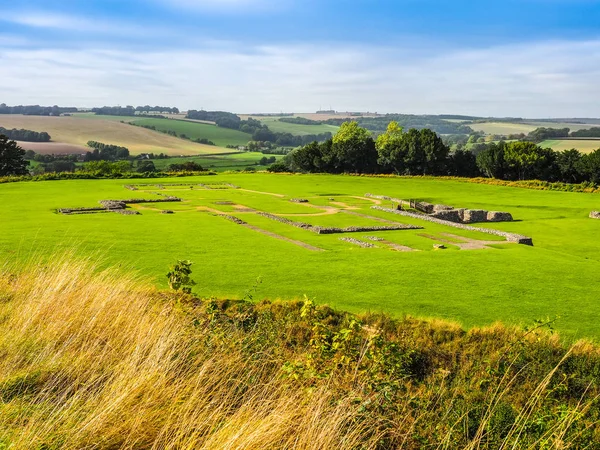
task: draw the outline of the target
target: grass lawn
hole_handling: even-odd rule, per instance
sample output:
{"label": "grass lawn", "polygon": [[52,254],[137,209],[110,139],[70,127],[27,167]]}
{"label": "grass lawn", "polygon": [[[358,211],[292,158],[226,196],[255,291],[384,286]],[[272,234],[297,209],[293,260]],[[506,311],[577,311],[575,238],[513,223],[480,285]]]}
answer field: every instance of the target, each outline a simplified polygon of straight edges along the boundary
{"label": "grass lawn", "polygon": [[158,131],[167,131],[171,130],[177,133],[177,135],[185,134],[192,139],[207,139],[213,142],[218,146],[223,147],[227,145],[246,145],[252,138],[250,134],[230,129],[203,123],[179,120],[161,119],[145,118],[132,121],[135,125],[155,126]]}
{"label": "grass lawn", "polygon": [[[427,178],[376,178],[322,175],[222,174],[218,176],[152,180],[89,180],[11,183],[0,185],[0,200],[6,212],[0,218],[0,254],[4,260],[28,259],[40,254],[49,261],[59,252],[71,250],[107,265],[118,265],[125,271],[135,270],[164,288],[168,266],[178,259],[192,259],[198,295],[243,299],[250,291],[253,298],[292,299],[306,296],[351,311],[379,311],[458,320],[466,326],[486,325],[499,320],[511,323],[530,324],[536,319],[560,316],[555,327],[566,336],[600,338],[600,239],[600,222],[588,218],[589,211],[600,209],[600,195],[530,190]],[[483,250],[458,250],[457,239],[445,237],[446,233],[469,239],[495,240],[491,237],[370,209],[374,201],[363,198],[366,192],[464,207],[512,212],[516,222],[484,225],[533,237],[535,247],[500,243]],[[254,214],[252,210],[265,211],[315,225],[338,226],[383,224],[365,216],[424,226],[422,230],[384,231],[343,235],[366,241],[366,236],[375,236],[419,251],[406,252],[392,251],[388,245],[372,241],[378,248],[362,248],[339,239],[342,235],[320,235]],[[140,197],[157,198],[156,193],[176,195],[184,199],[183,203],[135,205],[143,215],[125,216],[114,214],[67,216],[54,213],[58,207],[95,206],[100,199]],[[242,189],[212,189],[166,186],[163,191],[152,185],[134,192],[122,188],[127,183],[170,183],[232,183]],[[259,229],[243,227],[213,214],[217,211],[233,215]],[[438,239],[446,239],[447,250],[433,250]],[[309,198],[310,204],[289,202],[290,198]],[[162,209],[174,209],[175,215],[160,214]],[[323,250],[316,251],[300,246],[295,241]],[[277,239],[274,234],[290,240]]]}

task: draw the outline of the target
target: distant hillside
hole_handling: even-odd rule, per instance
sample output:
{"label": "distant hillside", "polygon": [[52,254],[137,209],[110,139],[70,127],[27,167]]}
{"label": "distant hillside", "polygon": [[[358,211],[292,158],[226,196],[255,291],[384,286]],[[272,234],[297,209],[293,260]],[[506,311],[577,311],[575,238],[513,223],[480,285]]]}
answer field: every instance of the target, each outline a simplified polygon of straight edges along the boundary
{"label": "distant hillside", "polygon": [[111,119],[103,120],[100,115],[93,118],[29,116],[17,115],[0,115],[0,126],[7,128],[21,128],[47,131],[52,137],[52,141],[45,149],[44,144],[36,143],[32,145],[22,142],[22,148],[34,150],[39,153],[55,153],[59,143],[64,145],[64,150],[73,150],[78,153],[86,147],[87,142],[91,140],[128,147],[132,154],[147,153],[163,153],[171,155],[192,155],[196,154],[224,152],[228,151],[219,147],[198,144],[144,128],[134,126]]}

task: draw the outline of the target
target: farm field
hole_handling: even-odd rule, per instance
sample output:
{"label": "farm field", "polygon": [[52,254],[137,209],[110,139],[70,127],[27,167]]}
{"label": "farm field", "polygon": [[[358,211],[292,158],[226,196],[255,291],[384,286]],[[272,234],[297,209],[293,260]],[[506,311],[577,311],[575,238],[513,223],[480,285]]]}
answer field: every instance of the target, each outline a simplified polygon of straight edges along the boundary
{"label": "farm field", "polygon": [[[279,117],[253,117],[258,120],[259,120],[269,127],[270,130],[274,132],[285,133],[291,133],[289,134],[300,136],[312,134],[319,134],[327,132],[334,134],[339,130],[339,127],[331,125],[304,125],[288,123],[279,121]],[[311,120],[324,120],[323,118],[319,118]]]}
{"label": "farm field", "polygon": [[162,119],[144,118],[131,121],[137,125],[150,126],[154,126],[157,130],[164,131],[172,130],[179,135],[184,134],[193,139],[207,139],[213,142],[220,147],[224,147],[227,145],[243,146],[253,139],[250,134],[226,128],[223,128],[213,125],[197,122],[178,120]]}
{"label": "farm field", "polygon": [[593,140],[593,139],[571,139],[567,140],[546,140],[539,144],[542,148],[551,148],[556,151],[560,151],[572,149],[574,148],[577,149],[583,153],[590,153],[600,148],[600,139]]}
{"label": "farm field", "polygon": [[[597,293],[600,288],[600,222],[588,218],[589,211],[600,209],[600,195],[530,190],[426,178],[379,178],[315,175],[282,175],[258,173],[152,180],[89,180],[11,183],[0,185],[0,200],[9,213],[0,217],[0,254],[4,260],[26,260],[39,254],[48,257],[76,248],[75,253],[98,261],[99,267],[118,264],[125,271],[134,270],[165,288],[167,267],[178,259],[192,259],[197,293],[206,297],[291,299],[307,297],[350,311],[379,311],[456,320],[469,327],[500,321],[527,325],[538,319],[560,317],[554,326],[565,336],[600,338],[600,312]],[[467,231],[372,209],[378,201],[389,208],[391,202],[367,197],[366,193],[513,213],[515,222],[480,225],[533,237],[534,247],[504,242],[502,238],[472,231]],[[182,202],[130,205],[142,215],[128,216],[113,214],[62,215],[55,212],[57,208],[98,206],[98,200],[135,198],[160,199],[166,195],[181,197]],[[423,228],[321,235],[257,213],[264,212],[319,227],[388,226],[395,224],[419,226]],[[339,238],[351,238],[376,246],[368,249]],[[245,222],[237,225],[222,215],[231,215]],[[127,184],[143,184],[134,191],[123,188]],[[292,197],[307,199],[308,203],[291,202]],[[445,244],[446,250],[434,250],[434,244]],[[175,214],[161,214],[168,209]]]}
{"label": "farm field", "polygon": [[192,161],[201,165],[206,169],[214,171],[223,171],[242,170],[247,167],[254,167],[258,170],[266,168],[257,164],[261,158],[265,157],[269,158],[275,156],[277,160],[284,157],[281,155],[267,155],[257,152],[244,152],[242,153],[217,155],[193,157],[189,157],[162,159],[156,159],[152,160],[156,168],[161,170],[172,164],[180,164]]}
{"label": "farm field", "polygon": [[209,153],[225,152],[228,150],[217,147],[199,144],[140,127],[135,127],[125,123],[121,123],[122,117],[117,120],[109,116],[100,118],[61,117],[27,116],[17,115],[1,115],[0,120],[0,126],[7,128],[23,128],[38,131],[46,131],[52,136],[52,142],[43,147],[35,143],[21,143],[24,149],[31,149],[40,153],[57,153],[56,144],[60,144],[76,153],[89,150],[86,146],[87,142],[91,140],[128,147],[132,154],[147,153],[163,153],[171,155],[191,155]]}
{"label": "farm field", "polygon": [[493,122],[486,122],[482,123],[467,124],[475,131],[481,131],[487,134],[498,134],[503,135],[523,133],[527,134],[539,127],[552,128],[570,128],[571,131],[577,131],[583,129],[589,129],[598,125],[594,124],[557,123],[549,122],[523,122],[515,123]]}

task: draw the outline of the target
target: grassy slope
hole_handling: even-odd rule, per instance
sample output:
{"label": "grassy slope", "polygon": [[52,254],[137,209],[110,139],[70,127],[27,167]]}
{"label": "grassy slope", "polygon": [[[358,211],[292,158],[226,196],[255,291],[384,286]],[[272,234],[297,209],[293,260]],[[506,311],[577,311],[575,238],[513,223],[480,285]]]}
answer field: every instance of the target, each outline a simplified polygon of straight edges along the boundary
{"label": "grassy slope", "polygon": [[227,145],[246,145],[251,139],[251,135],[238,131],[202,123],[177,120],[161,119],[148,119],[146,118],[133,121],[136,125],[155,126],[157,130],[166,131],[170,130],[175,131],[178,135],[185,134],[192,139],[204,138],[214,142],[217,146],[224,147]]}
{"label": "grassy slope", "polygon": [[584,153],[590,153],[600,148],[600,139],[596,140],[546,140],[539,144],[540,146],[545,148],[548,147],[553,149],[556,151],[560,151],[567,150],[575,148]]}
{"label": "grassy slope", "polygon": [[93,140],[106,143],[125,146],[134,154],[149,152],[162,153],[173,155],[190,155],[206,153],[216,153],[227,150],[211,146],[201,145],[150,130],[125,124],[113,118],[46,117],[38,116],[2,115],[0,119],[0,126],[7,128],[23,128],[38,131],[47,131],[51,136],[53,142],[77,145],[84,149],[88,141]]}
{"label": "grassy slope", "polygon": [[503,122],[486,122],[484,123],[467,124],[475,131],[482,131],[487,134],[499,134],[503,135],[523,133],[527,134],[539,127],[552,128],[569,128],[573,131],[577,131],[583,129],[589,129],[598,125],[592,124],[584,124],[562,123],[540,122],[505,123]]}
{"label": "grassy slope", "polygon": [[[499,320],[527,323],[542,317],[561,315],[557,327],[569,335],[600,337],[597,287],[600,264],[600,222],[586,218],[590,211],[600,209],[599,195],[528,190],[431,179],[381,179],[335,176],[241,175],[228,174],[209,178],[233,183],[248,189],[278,193],[291,197],[320,197],[310,201],[327,205],[330,197],[352,205],[351,195],[363,195],[368,192],[483,209],[511,211],[518,221],[494,226],[534,237],[535,247],[504,245],[492,250],[460,251],[451,246],[447,251],[431,251],[434,242],[418,234],[464,233],[434,224],[425,224],[425,230],[388,232],[382,235],[392,241],[426,251],[410,253],[393,252],[386,249],[361,249],[339,240],[339,236],[321,236],[251,215],[241,217],[268,230],[325,249],[317,253],[258,233],[196,210],[197,206],[206,206],[228,212],[232,207],[215,205],[215,201],[231,201],[262,210],[286,214],[313,213],[311,208],[273,196],[237,191],[174,190],[189,202],[164,206],[179,213],[171,216],[145,209],[142,216],[128,217],[110,214],[95,216],[64,216],[53,214],[52,208],[93,205],[100,199],[132,197],[119,180],[1,184],[0,189],[1,202],[10,213],[0,217],[0,254],[27,256],[34,250],[49,256],[58,249],[77,247],[82,254],[101,255],[107,264],[119,264],[156,277],[157,284],[164,286],[165,268],[176,259],[189,258],[195,262],[200,295],[240,298],[262,277],[254,298],[298,298],[304,295],[354,311],[384,311],[456,319],[468,326],[486,324]],[[370,209],[368,202],[355,201],[363,213],[391,218]],[[351,216],[339,214],[339,224],[350,225],[356,222]],[[300,217],[296,220],[330,220],[325,218]],[[135,196],[155,197],[138,191]]]}
{"label": "grassy slope", "polygon": [[339,127],[331,125],[303,125],[280,122],[278,118],[268,117],[254,117],[268,126],[270,130],[274,132],[289,133],[300,136],[311,134],[318,134],[328,132],[335,134],[339,129]]}
{"label": "grassy slope", "polygon": [[597,448],[600,429],[598,397],[600,349],[582,341],[569,348],[542,330],[526,331],[497,325],[464,333],[456,324],[439,321],[423,322],[409,318],[395,321],[380,315],[354,316],[305,303],[199,301],[177,293],[157,292],[147,284],[113,269],[92,275],[94,266],[56,255],[50,268],[36,260],[24,267],[0,266],[0,447],[14,450],[107,448],[116,449],[296,449],[380,450],[430,448],[505,448],[549,448]]}

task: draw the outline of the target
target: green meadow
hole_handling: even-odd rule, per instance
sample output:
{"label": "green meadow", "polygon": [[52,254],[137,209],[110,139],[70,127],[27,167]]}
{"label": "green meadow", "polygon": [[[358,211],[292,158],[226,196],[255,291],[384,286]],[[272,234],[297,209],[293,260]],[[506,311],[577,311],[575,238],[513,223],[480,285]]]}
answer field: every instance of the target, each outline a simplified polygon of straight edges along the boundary
{"label": "green meadow", "polygon": [[168,119],[142,118],[142,119],[130,121],[135,125],[146,126],[154,126],[157,131],[172,131],[176,132],[178,136],[184,134],[191,139],[207,139],[213,142],[218,146],[223,147],[230,145],[242,146],[247,144],[252,138],[250,134],[226,128],[219,127],[215,125],[189,121]]}
{"label": "green meadow", "polygon": [[315,125],[306,125],[281,122],[278,117],[255,117],[255,119],[259,120],[263,123],[268,126],[271,131],[281,133],[289,133],[293,135],[302,136],[312,134],[319,134],[327,132],[334,134],[339,130],[338,126],[325,124]]}
{"label": "green meadow", "polygon": [[[194,291],[203,297],[269,299],[296,299],[305,296],[353,312],[368,311],[450,319],[469,327],[489,324],[498,321],[528,325],[539,319],[559,317],[554,325],[567,337],[600,338],[600,222],[587,218],[590,210],[600,210],[600,195],[530,190],[430,178],[380,178],[320,175],[238,174],[226,173],[215,176],[150,180],[78,180],[0,184],[0,199],[5,211],[0,217],[0,254],[4,260],[24,260],[42,255],[50,265],[54,256],[68,250],[98,262],[99,267],[118,265],[125,271],[133,270],[164,288],[168,266],[180,258],[194,261],[193,277],[198,283]],[[533,237],[534,247],[504,243],[500,238],[373,210],[374,200],[364,197],[368,193],[474,208],[512,212],[515,222],[482,225]],[[142,215],[126,216],[111,213],[84,215],[64,215],[56,213],[56,208],[96,206],[101,199],[160,198],[157,194],[179,196],[184,202],[131,205]],[[420,226],[424,229],[321,235],[255,214],[260,210],[316,226],[337,227],[387,225],[379,219]],[[459,248],[464,239],[490,241],[485,249],[469,250]],[[362,248],[339,239],[346,236],[374,244],[377,248]],[[227,213],[248,223],[248,227],[234,223],[218,215]],[[125,184],[149,184],[134,192],[124,188]],[[415,251],[394,251],[390,244],[406,247]],[[367,240],[367,235],[382,238],[386,243]],[[308,199],[309,203],[290,202],[292,198]],[[444,243],[446,249],[434,250],[434,244]],[[169,183],[195,184],[169,187]],[[167,208],[175,214],[161,214]]]}
{"label": "green meadow", "polygon": [[263,157],[269,158],[273,156],[280,160],[284,155],[268,155],[258,152],[241,152],[241,153],[218,155],[191,157],[172,157],[168,159],[153,159],[155,166],[159,171],[165,169],[172,164],[181,164],[192,161],[201,165],[205,169],[219,172],[224,171],[243,170],[249,167],[253,167],[258,170],[267,168],[258,164]]}

